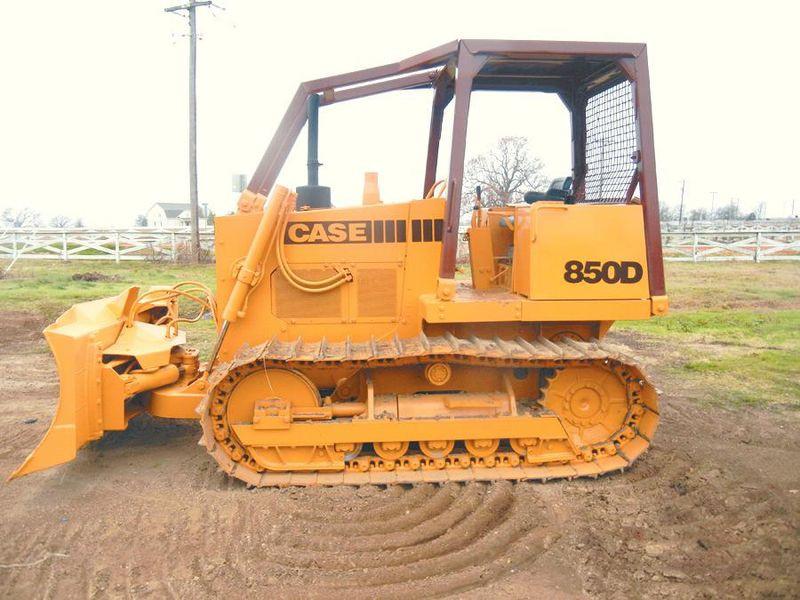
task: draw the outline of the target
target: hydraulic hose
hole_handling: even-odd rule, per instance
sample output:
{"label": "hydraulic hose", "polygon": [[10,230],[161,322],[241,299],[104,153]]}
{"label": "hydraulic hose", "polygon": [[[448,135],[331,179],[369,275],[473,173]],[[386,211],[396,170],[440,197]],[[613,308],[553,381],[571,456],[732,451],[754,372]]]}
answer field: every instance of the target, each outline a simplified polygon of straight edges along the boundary
{"label": "hydraulic hose", "polygon": [[288,223],[289,215],[289,206],[286,202],[280,216],[280,226],[277,234],[275,238],[275,251],[278,265],[281,272],[288,282],[295,288],[306,293],[323,293],[337,288],[347,282],[352,280],[352,276],[347,272],[338,271],[333,276],[318,280],[311,280],[303,278],[292,270],[285,256],[283,240]]}
{"label": "hydraulic hose", "polygon": [[273,241],[277,264],[282,274],[293,287],[305,293],[323,293],[335,289],[348,281],[352,281],[352,275],[347,271],[338,271],[335,275],[316,281],[304,279],[291,270],[285,257],[282,238],[284,237],[291,209],[296,200],[296,195],[280,185],[275,187],[266,205],[257,230],[244,261],[238,268],[234,285],[222,314],[222,323],[208,363],[209,370],[213,367],[231,323],[244,316],[249,297],[260,281]]}

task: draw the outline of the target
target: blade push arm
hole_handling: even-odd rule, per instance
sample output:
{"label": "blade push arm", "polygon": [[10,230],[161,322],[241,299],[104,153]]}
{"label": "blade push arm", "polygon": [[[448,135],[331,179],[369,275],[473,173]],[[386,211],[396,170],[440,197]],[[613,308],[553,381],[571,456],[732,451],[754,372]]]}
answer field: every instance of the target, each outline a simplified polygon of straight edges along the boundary
{"label": "blade push arm", "polygon": [[244,307],[249,294],[259,282],[262,274],[260,268],[272,247],[277,233],[281,210],[290,194],[289,189],[276,184],[263,210],[262,216],[245,258],[238,266],[232,291],[222,313],[222,324],[213,350],[208,362],[208,369],[212,368],[218,354],[223,341],[231,323],[244,316]]}

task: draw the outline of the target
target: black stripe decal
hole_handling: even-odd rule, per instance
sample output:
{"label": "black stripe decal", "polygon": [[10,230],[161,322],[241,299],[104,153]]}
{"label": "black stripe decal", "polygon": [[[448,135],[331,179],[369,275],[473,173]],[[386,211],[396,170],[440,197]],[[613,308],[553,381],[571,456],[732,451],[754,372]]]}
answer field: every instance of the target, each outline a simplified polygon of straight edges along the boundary
{"label": "black stripe decal", "polygon": [[[284,232],[284,243],[289,244],[357,243],[407,243],[408,223],[405,219],[381,219],[377,220],[353,221],[291,221]],[[411,242],[442,242],[444,229],[444,219],[411,219]]]}
{"label": "black stripe decal", "polygon": [[429,242],[433,241],[433,223],[431,219],[424,219],[423,222],[423,241]]}
{"label": "black stripe decal", "polygon": [[386,242],[391,243],[395,242],[395,222],[392,220],[386,220],[384,229],[385,231],[385,238]]}
{"label": "black stripe decal", "polygon": [[413,219],[412,222],[412,242],[418,242],[422,241],[421,225],[421,221],[418,219]]}

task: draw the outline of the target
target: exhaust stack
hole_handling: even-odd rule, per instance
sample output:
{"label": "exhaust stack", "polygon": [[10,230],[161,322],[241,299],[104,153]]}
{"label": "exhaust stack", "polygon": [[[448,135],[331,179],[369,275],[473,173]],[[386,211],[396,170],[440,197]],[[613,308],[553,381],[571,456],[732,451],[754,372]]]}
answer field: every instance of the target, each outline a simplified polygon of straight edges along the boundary
{"label": "exhaust stack", "polygon": [[319,168],[321,164],[318,159],[319,125],[319,115],[320,95],[313,94],[308,97],[307,108],[307,123],[308,135],[307,156],[308,182],[306,186],[300,186],[296,188],[298,208],[305,206],[312,209],[331,208],[331,191],[329,187],[319,185]]}

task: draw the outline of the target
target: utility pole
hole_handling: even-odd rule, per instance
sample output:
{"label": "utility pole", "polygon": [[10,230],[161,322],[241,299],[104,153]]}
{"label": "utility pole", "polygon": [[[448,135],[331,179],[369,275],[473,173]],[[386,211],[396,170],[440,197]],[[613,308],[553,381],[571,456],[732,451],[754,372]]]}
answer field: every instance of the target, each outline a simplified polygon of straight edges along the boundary
{"label": "utility pole", "polygon": [[717,192],[716,191],[712,191],[711,193],[710,191],[711,197],[711,213],[709,217],[713,220],[714,218],[714,210],[715,198],[717,194]]}
{"label": "utility pole", "polygon": [[679,226],[682,222],[683,218],[684,203],[685,185],[685,180],[684,178],[682,182],[681,195],[681,200],[679,212]]}
{"label": "utility pole", "polygon": [[163,10],[169,13],[177,13],[181,11],[187,11],[190,31],[189,74],[189,178],[190,202],[191,252],[194,262],[199,262],[200,256],[199,221],[197,174],[196,133],[196,45],[197,41],[196,8],[211,5],[211,0],[196,1],[194,0],[186,4],[173,6]]}

